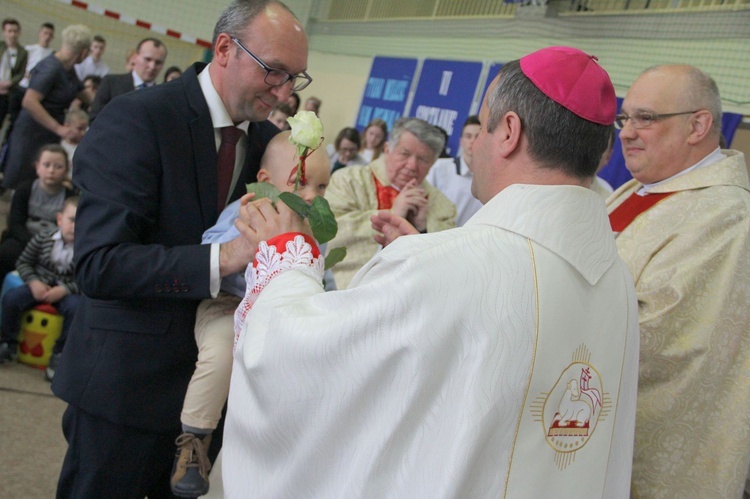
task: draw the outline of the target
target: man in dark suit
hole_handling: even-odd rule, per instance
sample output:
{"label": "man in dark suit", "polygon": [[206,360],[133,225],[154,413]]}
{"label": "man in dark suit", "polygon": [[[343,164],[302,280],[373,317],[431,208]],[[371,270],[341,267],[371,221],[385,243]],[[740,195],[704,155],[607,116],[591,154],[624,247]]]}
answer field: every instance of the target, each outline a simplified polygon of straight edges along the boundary
{"label": "man in dark suit", "polygon": [[18,21],[11,18],[7,18],[2,21],[3,39],[0,43],[0,127],[9,110],[9,106],[14,94],[19,91],[19,84],[24,76],[28,59],[28,54],[24,47],[18,43],[21,31],[20,25]]}
{"label": "man in dark suit", "polygon": [[103,77],[91,107],[90,116],[90,121],[94,120],[104,106],[117,96],[139,89],[156,85],[156,80],[164,65],[167,55],[167,48],[161,41],[155,38],[144,38],[137,46],[134,69],[129,73],[109,75]]}
{"label": "man in dark suit", "polygon": [[248,138],[237,143],[233,186],[220,206],[241,196],[246,182],[254,181],[265,146],[278,129],[266,119],[271,109],[310,78],[305,73],[308,47],[305,31],[284,5],[268,0],[235,0],[220,17],[213,34],[214,58],[208,67],[197,63],[175,81],[114,99],[102,112],[76,151],[74,181],[82,192],[77,216],[75,253],[77,280],[83,295],[51,389],[69,405],[63,418],[63,430],[69,446],[58,485],[58,497],[170,497],[170,478],[175,438],[181,433],[180,412],[197,353],[193,335],[196,306],[201,299],[217,295],[221,277],[244,270],[257,249],[241,237],[219,245],[200,245],[202,233],[216,222],[219,211],[217,160],[222,127],[247,128]]}

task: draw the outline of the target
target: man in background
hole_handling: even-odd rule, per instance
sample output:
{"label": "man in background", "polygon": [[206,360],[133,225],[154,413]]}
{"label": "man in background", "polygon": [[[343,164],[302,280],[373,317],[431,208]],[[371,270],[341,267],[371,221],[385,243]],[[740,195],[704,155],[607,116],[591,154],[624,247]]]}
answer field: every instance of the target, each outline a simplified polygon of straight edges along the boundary
{"label": "man in background", "polygon": [[102,59],[104,53],[106,48],[106,40],[100,35],[94,35],[87,58],[80,64],[75,65],[75,69],[79,80],[83,81],[88,76],[92,75],[102,77],[106,76],[110,70],[108,66]]}
{"label": "man in background", "polygon": [[472,157],[472,146],[481,131],[481,126],[478,116],[469,116],[464,123],[460,139],[460,156],[438,161],[430,170],[426,178],[429,183],[441,191],[457,208],[456,226],[463,226],[468,219],[482,207],[481,203],[471,194],[471,187],[473,176],[471,169]]}
{"label": "man in background", "polygon": [[156,85],[156,80],[164,65],[167,55],[167,48],[161,41],[155,38],[145,38],[138,44],[132,72],[121,74],[111,74],[103,77],[91,107],[90,117],[93,122],[103,107],[117,96],[139,89],[138,90]]}
{"label": "man in background", "polygon": [[3,37],[3,41],[0,41],[0,124],[1,126],[10,109],[10,103],[13,98],[20,90],[19,85],[25,74],[28,57],[27,51],[18,43],[21,32],[20,24],[17,20],[10,18],[5,18],[2,23]]}
{"label": "man in background", "polygon": [[607,203],[619,253],[635,278],[641,336],[640,365],[633,473],[633,497],[741,497],[750,459],[750,329],[750,185],[743,153],[719,148],[722,110],[718,87],[712,78],[693,66],[667,65],[648,69],[630,86],[617,119],[626,165],[634,179],[618,189]]}
{"label": "man in background", "polygon": [[383,155],[368,165],[362,166],[350,166],[340,170],[332,176],[326,197],[338,223],[338,234],[328,244],[329,251],[338,247],[346,247],[347,257],[332,268],[338,289],[345,289],[356,273],[378,251],[378,243],[374,241],[370,218],[376,211],[387,209],[408,220],[421,232],[436,232],[455,227],[455,206],[439,191],[424,180],[444,146],[444,137],[436,127],[419,118],[401,118],[394,125]]}

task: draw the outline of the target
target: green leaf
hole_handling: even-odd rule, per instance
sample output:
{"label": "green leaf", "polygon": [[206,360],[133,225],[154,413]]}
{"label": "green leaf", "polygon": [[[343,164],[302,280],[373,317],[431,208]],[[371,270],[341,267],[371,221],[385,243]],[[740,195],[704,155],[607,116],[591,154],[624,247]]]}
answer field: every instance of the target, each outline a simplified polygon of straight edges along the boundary
{"label": "green leaf", "polygon": [[290,208],[303,218],[309,217],[310,206],[296,194],[289,192],[283,192],[279,194],[279,198]]}
{"label": "green leaf", "polygon": [[328,203],[322,196],[316,196],[310,208],[308,218],[314,236],[318,243],[322,244],[327,242],[334,238],[337,232],[337,223]]}
{"label": "green leaf", "polygon": [[280,194],[279,189],[273,185],[267,182],[254,182],[256,183],[246,184],[246,188],[248,193],[255,193],[253,200],[257,200],[265,198],[269,198],[273,203],[277,200]]}
{"label": "green leaf", "polygon": [[325,258],[325,264],[324,268],[327,270],[344,259],[346,255],[347,251],[345,247],[339,247],[331,250]]}

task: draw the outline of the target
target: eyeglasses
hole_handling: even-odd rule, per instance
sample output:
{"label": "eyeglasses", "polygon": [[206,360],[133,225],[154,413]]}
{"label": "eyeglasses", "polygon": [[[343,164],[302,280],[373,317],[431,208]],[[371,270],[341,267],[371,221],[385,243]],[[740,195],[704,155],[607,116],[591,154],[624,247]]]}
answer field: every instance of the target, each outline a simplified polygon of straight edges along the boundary
{"label": "eyeglasses", "polygon": [[614,121],[616,128],[620,129],[624,128],[626,122],[630,119],[632,126],[636,129],[641,129],[649,127],[655,122],[669,117],[697,113],[699,110],[693,111],[671,113],[657,114],[644,112],[640,112],[633,115],[621,114],[617,114]]}
{"label": "eyeglasses", "polygon": [[266,71],[266,75],[264,79],[265,83],[273,87],[285,85],[288,81],[292,81],[292,91],[298,91],[303,90],[312,82],[312,78],[305,72],[297,75],[293,75],[285,71],[279,69],[271,68],[249,50],[235,37],[231,37],[232,41],[236,44],[253,59]]}

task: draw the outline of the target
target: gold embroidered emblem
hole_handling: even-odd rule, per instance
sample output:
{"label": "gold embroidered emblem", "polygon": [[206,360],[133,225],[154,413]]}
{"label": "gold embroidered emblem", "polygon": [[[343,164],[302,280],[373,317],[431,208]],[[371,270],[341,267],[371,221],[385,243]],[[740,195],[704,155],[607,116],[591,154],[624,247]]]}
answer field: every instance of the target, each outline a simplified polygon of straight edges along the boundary
{"label": "gold embroidered emblem", "polygon": [[593,435],[598,423],[606,418],[611,408],[611,401],[608,394],[603,390],[602,380],[597,370],[590,362],[591,355],[585,345],[581,345],[572,355],[572,362],[562,372],[550,391],[539,395],[531,404],[531,411],[535,421],[540,422],[547,442],[555,452],[555,461],[560,470],[564,469],[575,460],[575,453],[583,447]]}

